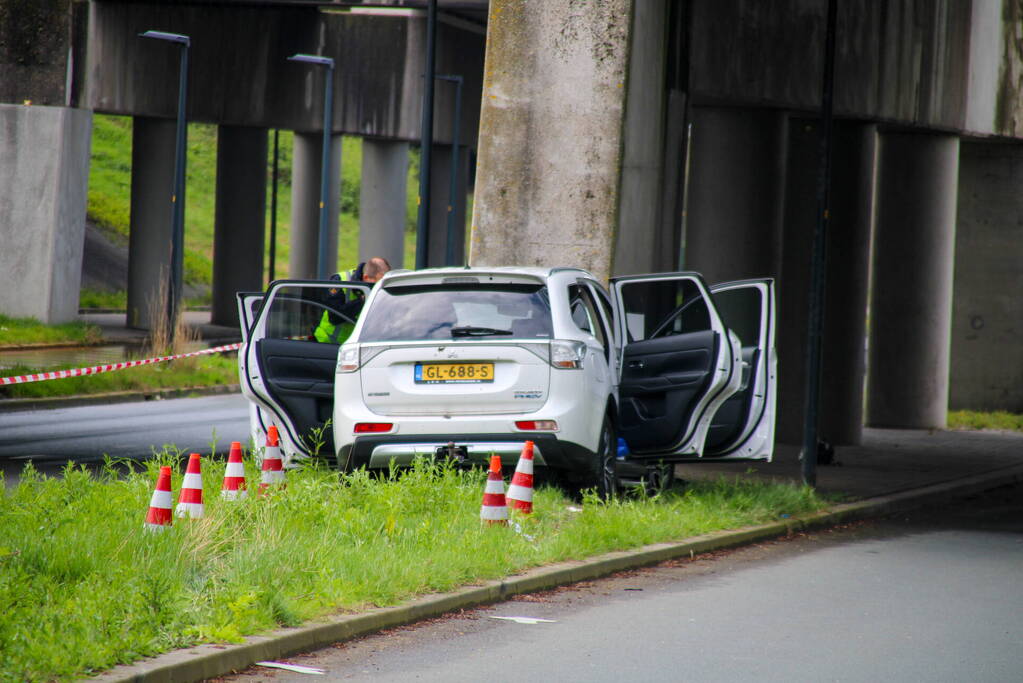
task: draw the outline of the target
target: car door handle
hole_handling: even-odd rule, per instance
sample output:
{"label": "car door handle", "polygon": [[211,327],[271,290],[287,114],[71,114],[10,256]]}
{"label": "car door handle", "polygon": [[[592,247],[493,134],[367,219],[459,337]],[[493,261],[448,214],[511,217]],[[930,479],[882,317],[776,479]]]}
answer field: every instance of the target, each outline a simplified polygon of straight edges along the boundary
{"label": "car door handle", "polygon": [[627,367],[631,369],[640,369],[645,367],[644,361],[640,360],[632,360],[627,362]]}

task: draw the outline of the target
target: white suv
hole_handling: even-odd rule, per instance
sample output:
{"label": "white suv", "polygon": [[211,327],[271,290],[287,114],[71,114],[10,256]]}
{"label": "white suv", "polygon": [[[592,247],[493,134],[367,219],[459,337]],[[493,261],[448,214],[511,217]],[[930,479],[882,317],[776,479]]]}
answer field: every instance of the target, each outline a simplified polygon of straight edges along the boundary
{"label": "white suv", "polygon": [[[585,270],[568,268],[480,267],[390,272],[377,285],[316,281],[277,281],[263,294],[239,294],[246,344],[239,356],[242,390],[253,403],[253,431],[257,444],[268,423],[278,424],[285,453],[292,457],[330,455],[342,470],[409,464],[416,455],[441,456],[483,465],[493,452],[513,466],[526,440],[535,442],[535,462],[577,489],[595,487],[602,496],[613,492],[620,480],[673,471],[660,464],[706,458],[770,459],[773,451],[776,374],[773,282],[765,278],[707,287],[698,273],[672,273],[612,278],[610,294]],[[343,344],[318,343],[310,336],[326,313],[333,323],[355,324]],[[351,320],[351,300],[367,295],[358,321]]]}

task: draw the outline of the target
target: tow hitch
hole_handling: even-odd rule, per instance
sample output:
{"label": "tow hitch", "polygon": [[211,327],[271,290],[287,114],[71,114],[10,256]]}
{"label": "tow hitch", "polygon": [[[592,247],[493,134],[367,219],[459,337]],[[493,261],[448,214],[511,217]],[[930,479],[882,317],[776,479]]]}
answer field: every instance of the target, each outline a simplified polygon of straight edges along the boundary
{"label": "tow hitch", "polygon": [[466,446],[459,446],[454,444],[454,442],[450,442],[446,445],[437,447],[435,454],[436,459],[448,460],[459,466],[467,465],[468,450]]}

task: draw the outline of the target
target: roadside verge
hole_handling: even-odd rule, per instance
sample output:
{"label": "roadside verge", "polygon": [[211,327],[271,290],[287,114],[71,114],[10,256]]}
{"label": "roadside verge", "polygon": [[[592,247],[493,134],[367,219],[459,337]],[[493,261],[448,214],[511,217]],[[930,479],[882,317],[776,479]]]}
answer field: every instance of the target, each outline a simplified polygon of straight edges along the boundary
{"label": "roadside verge", "polygon": [[133,664],[117,667],[92,679],[104,683],[176,683],[206,679],[243,669],[258,661],[276,659],[454,611],[502,600],[514,595],[542,590],[655,564],[667,560],[735,547],[845,522],[884,516],[979,493],[991,489],[1023,482],[1023,464],[898,493],[834,506],[820,513],[745,528],[702,535],[679,542],[655,544],[635,550],[609,553],[582,561],[565,562],[531,570],[518,575],[442,594],[429,595],[396,607],[375,609],[357,614],[341,615],[300,627],[280,629],[261,636],[253,636],[236,645],[209,644],[179,650]]}
{"label": "roadside verge", "polygon": [[178,388],[147,391],[128,391],[45,398],[6,399],[0,400],[0,412],[68,408],[90,405],[135,402],[199,396],[219,395],[240,392],[240,385],[236,384]]}

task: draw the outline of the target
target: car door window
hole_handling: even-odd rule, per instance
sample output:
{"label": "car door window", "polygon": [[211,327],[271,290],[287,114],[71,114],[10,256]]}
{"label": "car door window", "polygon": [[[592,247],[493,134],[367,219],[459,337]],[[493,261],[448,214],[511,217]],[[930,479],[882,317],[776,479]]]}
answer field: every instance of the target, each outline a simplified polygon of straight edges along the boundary
{"label": "car door window", "polygon": [[591,291],[596,292],[596,299],[600,308],[603,312],[606,325],[610,328],[613,324],[614,317],[611,304],[605,292],[594,283],[590,283]]}
{"label": "car door window", "polygon": [[611,305],[605,292],[596,282],[587,280],[585,283],[590,300],[595,303],[594,319],[603,332],[602,342],[605,349],[605,358],[610,364],[613,351],[613,315]]}
{"label": "car door window", "polygon": [[706,300],[694,282],[690,280],[658,280],[625,284],[622,289],[623,302],[626,313],[626,328],[629,342],[672,336],[710,329],[712,325]]}
{"label": "car door window", "polygon": [[342,287],[334,288],[314,287],[299,285],[288,285],[277,289],[264,316],[265,324],[264,338],[297,340],[306,339],[313,340],[316,329],[326,317],[331,325],[352,327],[358,317],[364,295],[361,291]]}
{"label": "car door window", "polygon": [[569,286],[569,294],[570,308],[573,321],[579,329],[590,334],[596,338],[605,351],[605,356],[608,349],[608,337],[602,321],[596,309],[596,305],[588,288],[578,284]]}

